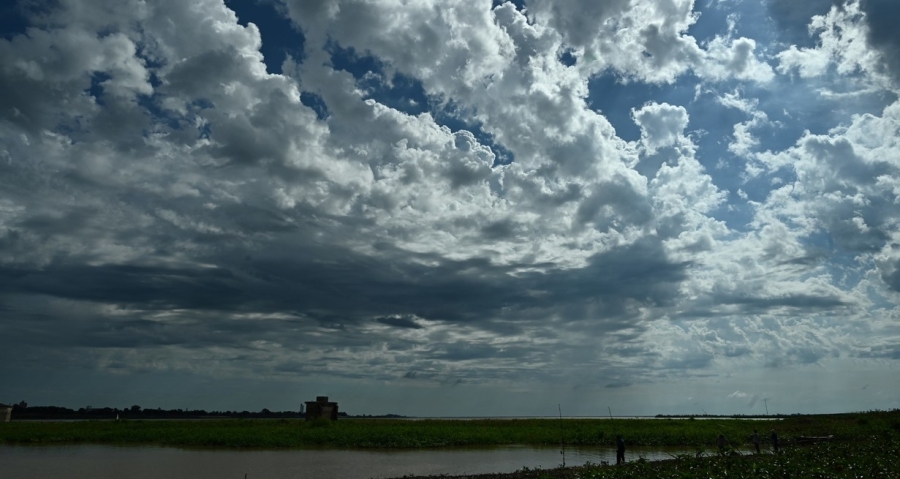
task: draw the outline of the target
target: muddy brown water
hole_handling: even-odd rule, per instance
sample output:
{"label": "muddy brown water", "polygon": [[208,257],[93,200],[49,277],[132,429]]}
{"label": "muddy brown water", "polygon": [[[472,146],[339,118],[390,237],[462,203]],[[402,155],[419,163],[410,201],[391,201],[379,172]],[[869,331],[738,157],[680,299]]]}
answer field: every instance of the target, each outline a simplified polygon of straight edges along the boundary
{"label": "muddy brown water", "polygon": [[[124,447],[97,445],[74,445],[70,446],[0,446],[0,475],[5,479],[55,478],[78,479],[180,479],[256,479],[362,479],[400,477],[404,475],[473,474],[517,471],[524,467],[550,469],[562,465],[563,457],[559,447],[512,446],[467,448],[446,448],[415,450],[338,450],[334,449],[270,450],[188,449],[158,447]],[[615,448],[566,447],[565,465],[573,466],[604,461],[615,463]],[[643,457],[649,460],[668,459],[679,453],[694,453],[695,449],[634,446],[627,450],[626,459],[630,461]]]}

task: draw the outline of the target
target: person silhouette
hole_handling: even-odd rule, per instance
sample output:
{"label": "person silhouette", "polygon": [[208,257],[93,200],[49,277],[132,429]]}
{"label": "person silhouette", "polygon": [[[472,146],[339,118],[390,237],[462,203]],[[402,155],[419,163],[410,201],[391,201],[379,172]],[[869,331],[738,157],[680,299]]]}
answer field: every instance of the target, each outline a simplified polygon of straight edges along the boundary
{"label": "person silhouette", "polygon": [[778,436],[775,430],[773,428],[771,431],[771,439],[773,450],[776,453],[780,452],[779,451],[779,447]]}
{"label": "person silhouette", "polygon": [[726,441],[724,434],[719,434],[716,441],[718,446],[719,454],[724,454],[725,451]]}
{"label": "person silhouette", "polygon": [[616,439],[617,448],[616,457],[616,463],[617,465],[625,463],[625,444],[623,439],[621,435],[618,435]]}
{"label": "person silhouette", "polygon": [[761,452],[760,449],[760,438],[757,430],[755,428],[751,437],[751,441],[755,448],[758,455]]}

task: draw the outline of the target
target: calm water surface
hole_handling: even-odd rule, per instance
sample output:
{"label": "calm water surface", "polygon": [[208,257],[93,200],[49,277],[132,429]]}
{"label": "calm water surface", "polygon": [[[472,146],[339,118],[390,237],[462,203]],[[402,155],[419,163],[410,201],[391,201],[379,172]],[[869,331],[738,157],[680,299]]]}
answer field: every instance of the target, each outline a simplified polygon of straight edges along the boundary
{"label": "calm water surface", "polygon": [[[525,467],[551,469],[563,463],[559,447],[510,446],[485,448],[448,448],[421,450],[268,450],[181,449],[158,447],[122,447],[91,445],[71,446],[0,446],[0,470],[4,479],[56,478],[77,479],[180,479],[252,479],[362,479],[396,477],[405,475],[470,474],[494,472],[511,472]],[[568,466],[605,461],[615,462],[615,448],[581,448],[567,447],[565,457]],[[681,448],[630,447],[625,458],[630,461],[642,456],[650,460],[668,459],[674,454],[694,451]]]}

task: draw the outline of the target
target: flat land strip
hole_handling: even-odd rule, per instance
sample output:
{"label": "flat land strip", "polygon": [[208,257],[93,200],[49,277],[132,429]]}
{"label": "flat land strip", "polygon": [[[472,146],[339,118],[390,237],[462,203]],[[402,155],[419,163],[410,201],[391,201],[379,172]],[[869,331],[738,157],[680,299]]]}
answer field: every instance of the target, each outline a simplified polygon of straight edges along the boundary
{"label": "flat land strip", "polygon": [[[227,420],[139,420],[52,422],[23,421],[0,424],[0,444],[33,445],[95,444],[238,448],[430,448],[454,446],[484,446],[513,444],[603,446],[614,447],[616,435],[621,434],[631,446],[681,446],[695,449],[697,453],[657,462],[640,461],[629,455],[630,462],[624,466],[590,465],[584,467],[518,471],[512,474],[469,476],[475,478],[679,478],[684,479],[718,477],[759,478],[880,478],[900,478],[900,410],[846,414],[789,416],[773,421],[745,419],[557,419],[433,420],[358,419],[326,421],[231,419]],[[731,447],[748,447],[753,429],[759,430],[764,450],[770,450],[769,432],[773,427],[778,433],[782,449],[780,454],[747,455],[734,451]],[[715,445],[718,434],[724,434],[730,444],[721,456]]]}

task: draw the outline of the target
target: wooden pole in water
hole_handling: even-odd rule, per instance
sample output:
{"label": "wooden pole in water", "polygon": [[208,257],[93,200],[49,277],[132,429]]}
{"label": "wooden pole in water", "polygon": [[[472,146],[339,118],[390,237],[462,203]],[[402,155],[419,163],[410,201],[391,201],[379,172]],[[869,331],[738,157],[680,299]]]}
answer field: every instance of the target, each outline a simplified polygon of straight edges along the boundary
{"label": "wooden pole in water", "polygon": [[560,422],[561,444],[562,463],[562,467],[565,467],[565,443],[563,431],[563,425],[561,411],[561,406],[562,405],[558,404]]}

